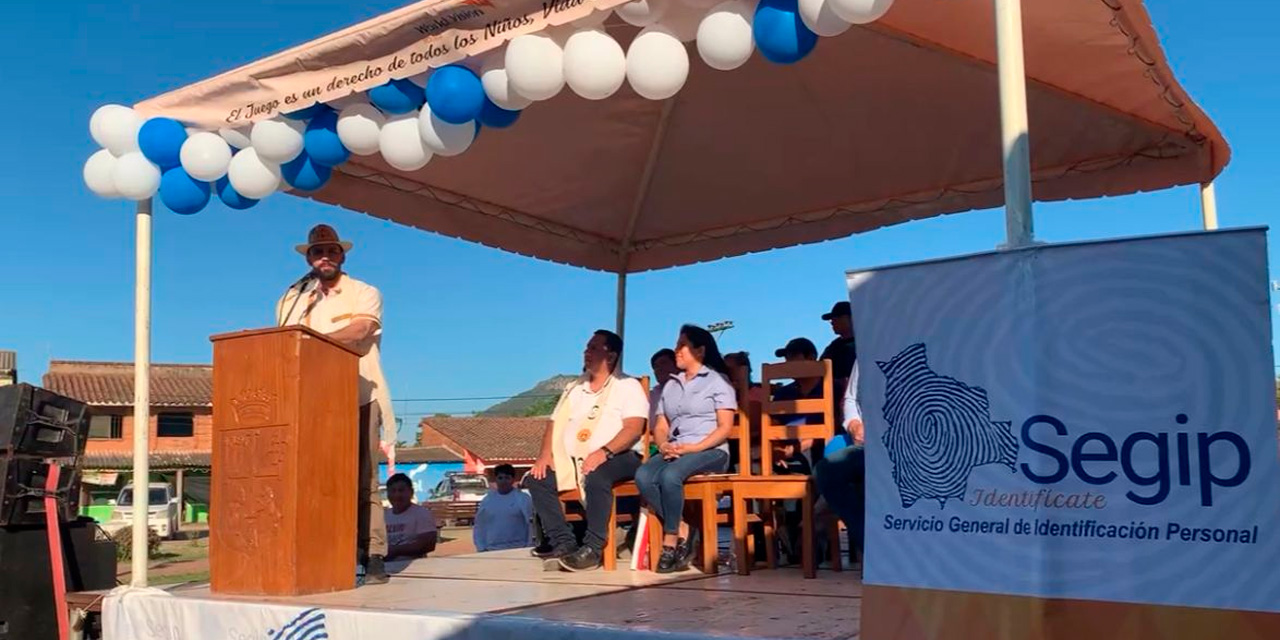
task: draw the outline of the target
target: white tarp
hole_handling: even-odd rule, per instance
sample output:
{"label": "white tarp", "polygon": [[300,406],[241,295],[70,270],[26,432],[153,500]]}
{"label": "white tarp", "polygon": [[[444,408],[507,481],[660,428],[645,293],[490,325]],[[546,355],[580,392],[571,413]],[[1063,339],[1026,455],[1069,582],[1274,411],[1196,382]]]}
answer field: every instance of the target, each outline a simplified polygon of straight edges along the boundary
{"label": "white tarp", "polygon": [[664,640],[704,640],[714,637],[700,634],[667,633],[552,621],[516,615],[469,615],[446,613],[314,607],[235,600],[221,600],[179,596],[155,589],[137,589],[122,587],[109,594],[102,603],[104,640],[531,640],[623,640],[642,636]]}
{"label": "white tarp", "polygon": [[876,585],[1280,612],[1280,490],[1265,230],[1245,230],[1042,247],[850,273],[848,281],[859,347],[859,398],[867,426],[867,583]]}

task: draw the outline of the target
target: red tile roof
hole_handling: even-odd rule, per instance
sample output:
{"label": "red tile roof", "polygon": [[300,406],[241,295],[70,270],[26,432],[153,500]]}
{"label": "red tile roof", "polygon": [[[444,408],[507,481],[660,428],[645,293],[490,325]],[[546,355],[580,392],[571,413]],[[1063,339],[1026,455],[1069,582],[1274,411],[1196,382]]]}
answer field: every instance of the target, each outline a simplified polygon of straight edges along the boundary
{"label": "red tile roof", "polygon": [[[457,462],[463,460],[463,455],[442,446],[430,446],[424,447],[396,448],[395,455],[397,464],[413,464],[439,462]],[[384,454],[379,454],[379,462],[385,462],[386,458]]]}
{"label": "red tile roof", "polygon": [[[56,393],[76,399],[92,406],[128,406],[133,404],[134,365],[127,362],[94,362],[53,360],[43,378],[42,386]],[[183,407],[212,406],[212,369],[211,365],[185,364],[153,364],[151,368],[151,404],[155,406],[179,406]]]}
{"label": "red tile roof", "polygon": [[[149,454],[149,465],[151,470],[197,469],[209,469],[211,465],[211,451],[156,451]],[[86,452],[81,459],[80,467],[89,470],[131,470],[133,467],[132,452]]]}
{"label": "red tile roof", "polygon": [[430,427],[464,448],[473,455],[487,462],[514,461],[531,461],[537,457],[548,421],[547,417],[520,418],[510,417],[429,417],[422,419],[421,425]]}

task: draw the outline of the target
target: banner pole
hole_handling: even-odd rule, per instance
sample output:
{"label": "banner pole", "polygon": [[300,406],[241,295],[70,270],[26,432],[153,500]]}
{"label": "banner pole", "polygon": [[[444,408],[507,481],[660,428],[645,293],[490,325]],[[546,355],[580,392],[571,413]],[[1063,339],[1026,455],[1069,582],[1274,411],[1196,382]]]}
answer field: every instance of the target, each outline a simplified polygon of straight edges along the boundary
{"label": "banner pole", "polygon": [[133,444],[133,496],[131,556],[131,586],[147,587],[149,490],[149,455],[150,397],[149,391],[150,373],[152,225],[152,199],[138,201],[136,210],[135,321]]}
{"label": "banner pole", "polygon": [[1006,237],[1005,248],[1017,248],[1033,243],[1034,234],[1029,147],[1029,123],[1027,111],[1021,0],[994,0],[997,47],[997,61],[1003,154]]}

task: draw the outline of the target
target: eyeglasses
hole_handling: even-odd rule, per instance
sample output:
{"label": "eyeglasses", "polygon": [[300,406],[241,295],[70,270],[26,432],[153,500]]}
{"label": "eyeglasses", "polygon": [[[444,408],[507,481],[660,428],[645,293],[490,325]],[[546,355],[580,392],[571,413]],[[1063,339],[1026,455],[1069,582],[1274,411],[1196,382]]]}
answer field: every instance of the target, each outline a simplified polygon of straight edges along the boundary
{"label": "eyeglasses", "polygon": [[337,257],[342,255],[343,251],[341,247],[336,245],[325,245],[312,247],[308,251],[308,256],[312,258],[327,257]]}

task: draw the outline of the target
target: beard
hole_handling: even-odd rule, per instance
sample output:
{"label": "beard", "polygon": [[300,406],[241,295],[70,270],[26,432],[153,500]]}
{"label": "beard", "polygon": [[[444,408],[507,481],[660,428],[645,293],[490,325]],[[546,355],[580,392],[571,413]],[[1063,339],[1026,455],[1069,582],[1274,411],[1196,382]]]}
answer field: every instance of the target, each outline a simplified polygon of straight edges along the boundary
{"label": "beard", "polygon": [[341,272],[340,267],[332,265],[324,265],[313,268],[313,274],[322,282],[330,283],[336,280],[339,276]]}

